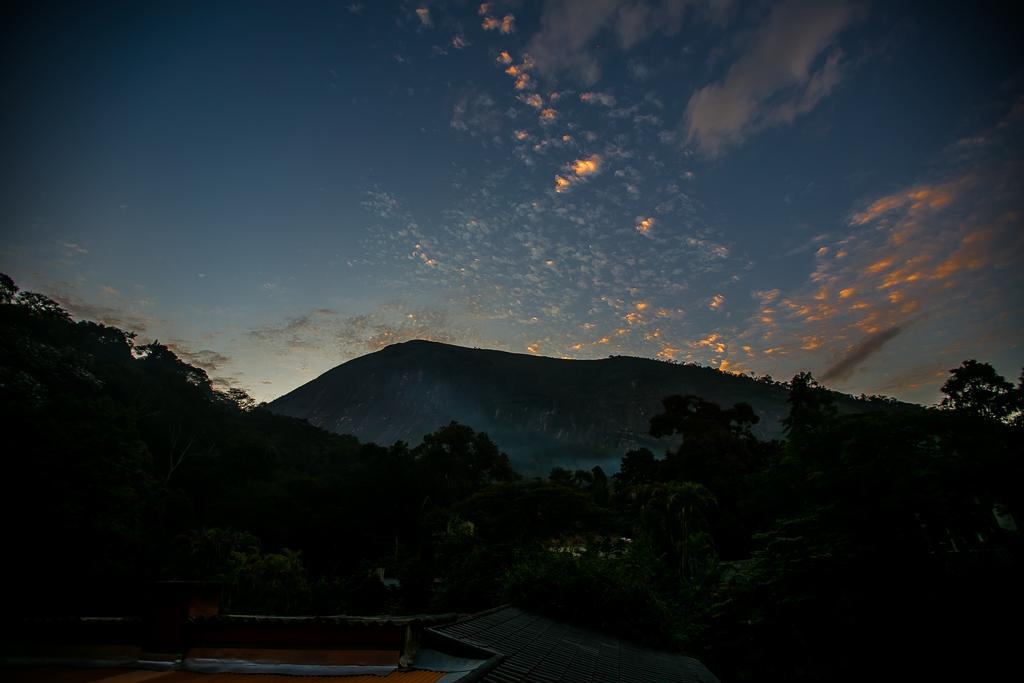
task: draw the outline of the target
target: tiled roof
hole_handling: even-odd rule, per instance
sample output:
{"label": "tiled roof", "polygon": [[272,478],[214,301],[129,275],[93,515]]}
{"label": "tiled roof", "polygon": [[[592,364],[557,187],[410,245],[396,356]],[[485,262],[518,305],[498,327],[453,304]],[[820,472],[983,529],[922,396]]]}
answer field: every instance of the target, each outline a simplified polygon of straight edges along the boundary
{"label": "tiled roof", "polygon": [[436,683],[444,677],[445,673],[426,671],[394,671],[385,676],[369,675],[343,676],[330,676],[307,678],[290,675],[225,673],[219,674],[206,674],[183,671],[160,671],[128,670],[121,668],[85,668],[51,667],[43,668],[4,670],[2,680],[17,683],[187,683],[299,683],[309,681],[316,683]]}
{"label": "tiled roof", "polygon": [[575,681],[598,683],[612,682],[659,683],[718,683],[718,679],[698,660],[683,655],[643,648],[604,634],[558,622],[511,606],[502,609],[473,616],[453,624],[432,628],[434,632],[482,647],[504,655],[503,660],[479,679],[488,683],[548,682]]}

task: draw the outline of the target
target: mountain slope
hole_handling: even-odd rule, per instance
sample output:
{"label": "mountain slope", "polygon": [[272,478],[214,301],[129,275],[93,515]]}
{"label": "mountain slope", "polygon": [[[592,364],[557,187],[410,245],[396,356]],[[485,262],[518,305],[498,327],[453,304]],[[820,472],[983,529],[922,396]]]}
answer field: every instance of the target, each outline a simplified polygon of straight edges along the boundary
{"label": "mountain slope", "polygon": [[[648,436],[649,419],[661,410],[661,400],[668,395],[692,393],[727,407],[742,400],[751,404],[762,420],[755,431],[764,438],[781,436],[781,420],[788,412],[786,388],[705,368],[630,357],[615,357],[598,360],[565,360],[420,341],[410,341],[349,361],[268,404],[271,411],[304,419],[324,429],[387,445],[401,439],[416,445],[425,434],[454,419],[489,434],[522,472],[545,473],[554,465],[591,467],[595,464],[615,470],[619,459],[629,449],[644,445],[659,454],[669,443]],[[867,405],[837,394],[840,410],[866,409]]]}

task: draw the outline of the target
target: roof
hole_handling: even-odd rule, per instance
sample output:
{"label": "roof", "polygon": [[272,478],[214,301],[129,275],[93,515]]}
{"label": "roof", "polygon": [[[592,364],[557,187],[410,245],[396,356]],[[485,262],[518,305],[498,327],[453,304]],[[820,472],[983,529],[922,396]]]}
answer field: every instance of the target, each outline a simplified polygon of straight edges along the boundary
{"label": "roof", "polygon": [[367,617],[339,616],[293,617],[232,615],[190,617],[169,622],[146,618],[89,618],[73,617],[0,620],[0,680],[69,683],[110,683],[216,681],[271,683],[278,681],[293,683],[308,676],[319,682],[359,683],[397,680],[406,683],[452,683],[483,664],[493,653],[479,653],[469,646],[459,648],[458,656],[418,645],[425,626],[455,622],[457,614]]}
{"label": "roof", "polygon": [[649,649],[623,641],[616,637],[559,622],[511,606],[475,615],[452,624],[437,626],[429,631],[496,652],[504,656],[478,680],[491,683],[582,681],[594,683],[610,682],[663,683],[718,683],[718,679],[698,660],[684,655]]}
{"label": "roof", "polygon": [[160,630],[167,623],[135,618],[77,618],[0,620],[0,679],[15,681],[50,681],[56,683],[111,683],[217,681],[270,683],[303,680],[345,683],[400,680],[406,683],[512,683],[522,681],[549,683],[561,681],[663,683],[717,683],[717,679],[697,660],[684,655],[641,647],[609,635],[563,623],[513,607],[502,607],[472,615],[420,615],[405,617],[284,617],[223,615],[188,618],[178,622],[176,629]]}
{"label": "roof", "polygon": [[394,671],[386,675],[325,676],[308,679],[294,675],[227,673],[205,674],[186,671],[163,671],[129,670],[122,668],[89,668],[52,667],[3,671],[5,681],[12,683],[34,683],[40,681],[51,683],[205,683],[223,682],[238,683],[294,683],[310,680],[320,683],[433,683],[441,681],[445,674],[440,672],[420,671]]}

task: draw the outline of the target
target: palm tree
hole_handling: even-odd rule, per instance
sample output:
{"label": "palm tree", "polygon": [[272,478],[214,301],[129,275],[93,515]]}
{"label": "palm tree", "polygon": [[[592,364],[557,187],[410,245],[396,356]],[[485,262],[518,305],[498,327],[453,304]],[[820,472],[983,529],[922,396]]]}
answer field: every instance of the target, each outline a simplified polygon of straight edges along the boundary
{"label": "palm tree", "polygon": [[681,576],[688,579],[693,578],[692,536],[706,525],[706,513],[716,505],[716,500],[711,491],[699,483],[687,481],[678,482],[674,481],[643,486],[637,493],[641,506],[641,518],[646,529],[661,537],[669,553],[678,559],[678,568]]}

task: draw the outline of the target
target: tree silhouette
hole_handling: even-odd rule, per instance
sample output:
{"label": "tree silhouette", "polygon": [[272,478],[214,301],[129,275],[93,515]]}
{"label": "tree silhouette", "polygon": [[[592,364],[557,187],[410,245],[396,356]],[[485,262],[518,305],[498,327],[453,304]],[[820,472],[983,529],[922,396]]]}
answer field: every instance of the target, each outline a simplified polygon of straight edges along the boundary
{"label": "tree silhouette", "polygon": [[790,413],[783,421],[786,432],[791,438],[808,437],[827,426],[837,413],[831,393],[817,382],[809,372],[801,372],[794,376],[790,383],[790,391],[788,399],[790,406]]}
{"label": "tree silhouette", "polygon": [[957,368],[950,370],[951,376],[940,389],[945,395],[940,404],[943,408],[959,411],[987,419],[996,420],[1005,420],[1014,412],[1019,409],[1019,391],[1011,383],[1007,381],[988,363],[981,363],[973,359],[965,361]]}
{"label": "tree silhouette", "polygon": [[658,461],[650,450],[643,448],[628,451],[622,458],[619,471],[615,476],[616,481],[621,485],[626,487],[653,482],[657,478]]}
{"label": "tree silhouette", "polygon": [[695,535],[706,527],[706,516],[716,503],[715,496],[703,485],[693,482],[666,482],[641,487],[637,494],[641,512],[642,527],[656,545],[671,557],[671,563],[683,578],[692,579],[695,574],[695,561],[693,549]]}
{"label": "tree silhouette", "polygon": [[18,292],[18,288],[11,277],[4,273],[0,273],[0,304],[10,304]]}

